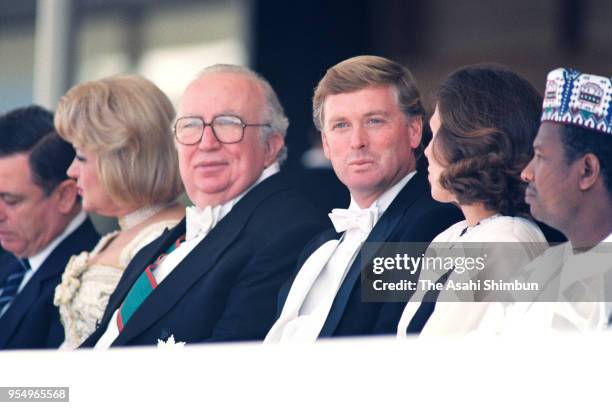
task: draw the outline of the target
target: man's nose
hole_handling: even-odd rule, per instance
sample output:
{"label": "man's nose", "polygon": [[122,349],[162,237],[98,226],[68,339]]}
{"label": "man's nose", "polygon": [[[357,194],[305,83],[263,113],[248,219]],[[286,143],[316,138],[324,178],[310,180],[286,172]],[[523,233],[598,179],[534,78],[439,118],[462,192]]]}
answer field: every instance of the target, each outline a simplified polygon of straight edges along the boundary
{"label": "man's nose", "polygon": [[365,147],[367,144],[367,140],[368,136],[366,131],[362,126],[358,125],[353,128],[353,132],[351,134],[350,147],[354,149],[359,149]]}
{"label": "man's nose", "polygon": [[528,164],[522,171],[520,176],[523,181],[528,183],[533,181],[533,158]]}
{"label": "man's nose", "polygon": [[197,147],[202,150],[213,150],[219,148],[221,144],[217,139],[212,128],[212,125],[204,125],[202,137]]}

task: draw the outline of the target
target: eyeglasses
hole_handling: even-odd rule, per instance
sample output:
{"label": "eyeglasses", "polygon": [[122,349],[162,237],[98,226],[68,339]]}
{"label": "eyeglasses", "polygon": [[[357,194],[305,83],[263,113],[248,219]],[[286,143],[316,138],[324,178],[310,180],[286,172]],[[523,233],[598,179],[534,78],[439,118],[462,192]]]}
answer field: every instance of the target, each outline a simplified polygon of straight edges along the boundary
{"label": "eyeglasses", "polygon": [[210,123],[206,123],[201,117],[193,116],[182,117],[177,119],[173,127],[173,132],[178,143],[185,145],[194,145],[199,143],[203,136],[205,127],[210,126],[213,134],[217,141],[226,144],[231,144],[241,142],[244,136],[244,129],[247,127],[270,127],[270,124],[245,124],[240,117],[228,115],[221,115],[213,118]]}

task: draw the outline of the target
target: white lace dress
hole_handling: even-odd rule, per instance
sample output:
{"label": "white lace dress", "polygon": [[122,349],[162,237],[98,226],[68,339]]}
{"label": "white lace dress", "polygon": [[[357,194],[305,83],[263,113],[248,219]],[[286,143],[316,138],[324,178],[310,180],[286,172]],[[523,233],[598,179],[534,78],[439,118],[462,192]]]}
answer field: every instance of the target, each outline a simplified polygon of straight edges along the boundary
{"label": "white lace dress", "polygon": [[59,307],[60,316],[65,332],[65,340],[59,349],[75,349],[94,332],[96,324],[102,317],[110,296],[115,289],[126,267],[139,250],[160,236],[166,228],[173,228],[180,220],[164,220],[144,228],[121,252],[118,265],[90,264],[89,260],[93,258],[109,244],[117,236],[118,230],[102,237],[94,249],[90,252],[85,252],[71,257],[62,276],[62,281],[55,289],[54,304]]}

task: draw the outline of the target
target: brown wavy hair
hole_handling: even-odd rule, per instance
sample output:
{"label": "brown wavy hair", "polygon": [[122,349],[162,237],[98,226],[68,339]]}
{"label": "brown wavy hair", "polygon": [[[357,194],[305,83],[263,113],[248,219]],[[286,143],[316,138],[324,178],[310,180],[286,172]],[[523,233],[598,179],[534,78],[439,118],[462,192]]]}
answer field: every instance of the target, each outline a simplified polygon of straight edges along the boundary
{"label": "brown wavy hair", "polygon": [[509,216],[529,214],[529,209],[524,200],[525,183],[520,179],[520,173],[530,160],[533,153],[532,144],[539,127],[542,98],[536,89],[526,80],[503,66],[495,64],[480,64],[461,68],[449,75],[439,88],[436,95],[437,107],[441,125],[434,139],[433,152],[439,160],[447,166],[439,178],[441,186],[455,195],[459,204],[467,205],[482,202],[487,209]]}

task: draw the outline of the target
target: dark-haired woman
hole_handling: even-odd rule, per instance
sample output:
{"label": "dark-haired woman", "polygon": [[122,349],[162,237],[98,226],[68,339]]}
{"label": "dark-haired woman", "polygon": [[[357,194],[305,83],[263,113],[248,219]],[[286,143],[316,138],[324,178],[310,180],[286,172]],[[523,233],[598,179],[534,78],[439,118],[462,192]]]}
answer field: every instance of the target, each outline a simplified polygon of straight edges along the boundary
{"label": "dark-haired woman", "polygon": [[[507,69],[497,65],[477,65],[462,68],[454,72],[443,82],[438,91],[435,111],[430,120],[433,138],[425,150],[433,199],[442,202],[452,202],[459,206],[466,218],[437,236],[429,247],[428,254],[440,254],[446,244],[457,247],[468,243],[486,253],[485,271],[480,276],[463,273],[457,269],[432,271],[425,268],[421,273],[420,280],[435,280],[443,283],[452,282],[474,280],[509,278],[524,265],[547,248],[546,239],[536,224],[530,220],[528,208],[524,201],[525,184],[520,177],[521,170],[527,165],[532,155],[532,144],[538,130],[541,101],[539,93],[524,79]],[[432,334],[464,334],[484,326],[495,332],[496,321],[503,323],[504,305],[479,289],[461,293],[445,290],[439,293],[433,312],[424,313],[424,298],[431,303],[431,291],[417,289],[404,311],[398,327],[398,338],[411,333]],[[492,242],[509,244],[479,245]],[[474,301],[456,302],[461,299]]]}

